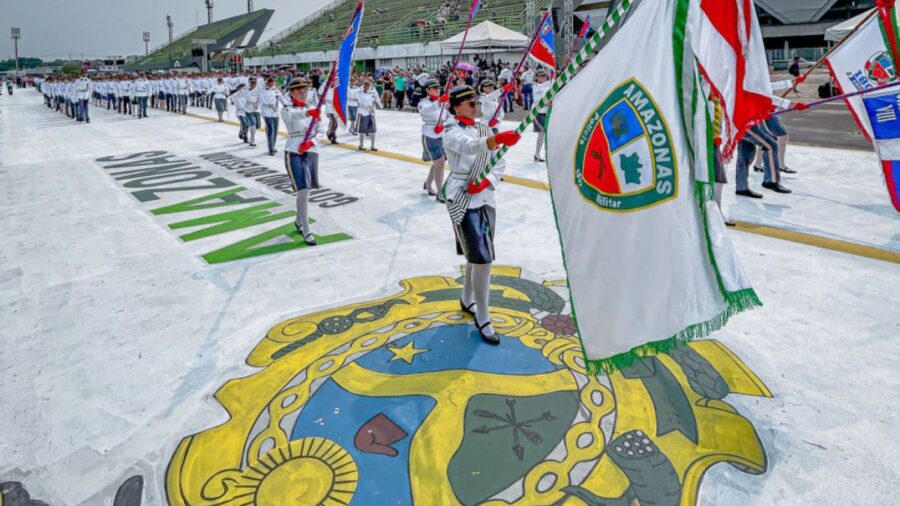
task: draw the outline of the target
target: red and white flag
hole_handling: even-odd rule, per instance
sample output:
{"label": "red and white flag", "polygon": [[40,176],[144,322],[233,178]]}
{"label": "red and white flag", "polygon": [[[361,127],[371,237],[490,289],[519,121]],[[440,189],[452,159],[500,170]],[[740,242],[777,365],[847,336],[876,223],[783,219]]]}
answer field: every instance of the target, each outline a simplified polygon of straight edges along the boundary
{"label": "red and white flag", "polygon": [[688,38],[702,72],[716,95],[721,97],[725,115],[722,136],[722,153],[728,159],[745,132],[752,124],[769,117],[773,107],[772,94],[766,54],[753,0],[692,0]]}

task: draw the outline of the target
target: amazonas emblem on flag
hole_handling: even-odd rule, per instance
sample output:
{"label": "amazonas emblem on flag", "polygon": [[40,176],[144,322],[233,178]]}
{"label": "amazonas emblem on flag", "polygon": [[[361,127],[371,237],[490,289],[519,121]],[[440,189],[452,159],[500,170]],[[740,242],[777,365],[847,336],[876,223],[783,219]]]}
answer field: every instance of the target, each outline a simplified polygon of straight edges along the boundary
{"label": "amazonas emblem on flag", "polygon": [[637,211],[658,205],[677,197],[677,163],[668,126],[653,98],[636,79],[631,79],[615,89],[588,118],[579,137],[575,157],[575,182],[584,198],[604,210],[624,212]]}

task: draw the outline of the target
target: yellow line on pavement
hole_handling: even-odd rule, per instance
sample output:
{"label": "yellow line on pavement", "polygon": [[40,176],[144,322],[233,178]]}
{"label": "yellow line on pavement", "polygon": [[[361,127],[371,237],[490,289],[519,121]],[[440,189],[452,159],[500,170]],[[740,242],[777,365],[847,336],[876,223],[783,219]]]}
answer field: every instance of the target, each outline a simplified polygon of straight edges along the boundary
{"label": "yellow line on pavement", "polygon": [[744,222],[736,222],[736,230],[784,240],[862,257],[874,259],[892,263],[900,264],[900,252],[820,236],[801,232]]}
{"label": "yellow line on pavement", "polygon": [[[900,264],[900,252],[891,250],[844,241],[796,231],[745,222],[736,222],[735,230],[770,237],[829,250],[892,263]],[[369,150],[362,153],[425,166],[431,165],[417,157],[379,150],[375,152]],[[550,190],[549,184],[528,179],[505,175],[502,181],[515,185],[542,190]],[[347,150],[358,151],[358,146],[344,143],[339,143],[333,145]],[[207,121],[218,122],[217,119],[191,113],[186,115]],[[238,126],[238,122],[226,120],[221,123]],[[283,137],[288,136],[285,131],[279,130],[279,135]]]}

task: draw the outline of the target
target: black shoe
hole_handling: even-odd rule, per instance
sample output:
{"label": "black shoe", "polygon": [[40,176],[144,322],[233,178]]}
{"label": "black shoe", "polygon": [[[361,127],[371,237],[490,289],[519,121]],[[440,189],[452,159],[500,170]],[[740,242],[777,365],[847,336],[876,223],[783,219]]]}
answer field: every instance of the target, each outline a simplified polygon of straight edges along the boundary
{"label": "black shoe", "polygon": [[315,238],[312,233],[309,233],[304,236],[305,243],[310,246],[314,246],[318,244]]}
{"label": "black shoe", "polygon": [[460,299],[459,301],[460,305],[462,311],[468,314],[474,318],[475,317],[475,313],[473,309],[471,308],[475,306],[474,302],[466,306],[464,302]]}
{"label": "black shoe", "polygon": [[433,190],[429,188],[427,184],[423,184],[423,190],[425,190],[429,196],[435,196],[436,194]]}
{"label": "black shoe", "polygon": [[489,344],[494,345],[500,345],[500,338],[496,331],[493,335],[488,335],[484,334],[483,330],[488,326],[492,324],[492,321],[489,321],[482,325],[479,324],[476,317],[473,314],[473,318],[476,328],[477,328],[482,339]]}
{"label": "black shoe", "polygon": [[740,190],[736,191],[736,195],[741,196],[754,198],[759,199],[763,198],[763,195],[761,194],[748,189],[749,190]]}
{"label": "black shoe", "polygon": [[724,222],[727,227],[734,227],[736,226],[736,222],[730,219],[725,219]]}
{"label": "black shoe", "polygon": [[545,159],[542,158],[538,156],[534,156],[534,161],[537,162],[545,162]]}
{"label": "black shoe", "polygon": [[779,183],[769,183],[763,182],[762,187],[779,193],[788,194],[792,193],[792,191],[786,187],[785,187]]}
{"label": "black shoe", "polygon": [[367,151],[367,149],[361,146],[357,149],[360,151]]}
{"label": "black shoe", "polygon": [[760,173],[764,172],[764,168],[756,166],[754,166],[753,169],[756,172],[760,172]]}
{"label": "black shoe", "polygon": [[380,151],[377,148],[373,147],[369,149],[374,152]]}
{"label": "black shoe", "polygon": [[254,148],[258,146],[257,145],[253,143],[250,143],[249,146],[250,147]]}
{"label": "black shoe", "polygon": [[797,174],[797,171],[789,168],[787,167],[785,167],[781,169],[781,172],[789,174]]}
{"label": "black shoe", "polygon": [[446,200],[442,194],[443,193],[438,193],[436,196],[436,200],[438,203],[445,204],[446,202]]}

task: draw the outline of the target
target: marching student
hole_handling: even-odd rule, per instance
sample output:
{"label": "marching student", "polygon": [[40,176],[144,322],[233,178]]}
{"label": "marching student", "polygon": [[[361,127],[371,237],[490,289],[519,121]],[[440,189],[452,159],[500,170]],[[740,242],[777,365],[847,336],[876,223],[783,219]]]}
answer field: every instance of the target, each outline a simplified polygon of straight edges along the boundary
{"label": "marching student", "polygon": [[[430,78],[422,84],[427,96],[418,103],[418,110],[423,122],[422,133],[423,155],[423,161],[432,163],[428,175],[423,185],[423,189],[431,196],[435,196],[440,203],[444,201],[440,191],[443,185],[443,175],[446,158],[443,146],[443,137],[444,125],[439,123],[442,109],[448,100],[448,95],[440,96],[440,82]],[[432,187],[432,183],[438,189],[437,193]]]}
{"label": "marching student", "polygon": [[365,77],[361,88],[356,95],[359,108],[358,113],[359,117],[357,127],[357,132],[359,136],[359,151],[366,151],[363,145],[365,136],[370,136],[370,151],[379,151],[375,146],[375,138],[377,130],[375,115],[375,108],[383,108],[380,97],[374,89],[371,82]]}
{"label": "marching student", "polygon": [[[781,173],[794,174],[798,172],[786,166],[786,150],[790,137],[780,120],[778,116],[772,116],[764,121],[764,126],[770,135],[776,138],[778,145],[778,153]],[[795,80],[784,80],[775,82],[771,84],[773,92],[793,88],[803,80],[797,79],[795,85]],[[792,107],[792,102],[777,95],[773,94],[772,98],[775,105],[775,110],[784,110]],[[756,172],[764,172],[763,150],[760,149],[753,167]]]}
{"label": "marching student", "polygon": [[[310,84],[304,78],[295,78],[288,86],[290,97],[290,105],[282,109],[281,115],[289,134],[285,147],[285,165],[292,182],[293,188],[296,193],[297,219],[294,224],[307,245],[316,245],[317,241],[309,229],[308,203],[310,190],[319,188],[318,175],[318,136],[321,130],[320,111],[306,101]],[[308,141],[303,142],[312,120],[316,120],[315,125]]]}
{"label": "marching student", "polygon": [[245,143],[249,143],[247,134],[248,124],[245,110],[246,102],[244,84],[239,84],[235,90],[231,93],[230,98],[231,103],[235,106],[235,113],[239,121],[239,137]]}
{"label": "marching student", "polygon": [[357,135],[358,121],[358,110],[359,106],[357,96],[361,88],[359,87],[357,79],[352,79],[348,91],[347,104],[348,102],[348,110],[349,130],[352,135]]}
{"label": "marching student", "polygon": [[224,122],[223,115],[227,108],[227,101],[229,93],[228,87],[225,83],[224,78],[220,76],[215,84],[210,89],[213,100],[218,116],[218,122]]}
{"label": "marching student", "polygon": [[[338,120],[334,106],[333,91],[329,91],[325,97],[325,109],[329,122],[326,136],[332,144],[338,144],[337,136]],[[319,88],[318,94],[322,94],[328,84],[329,76],[326,76]]]}
{"label": "marching student", "polygon": [[[544,162],[545,160],[541,156],[541,151],[544,146],[545,128],[546,116],[548,108],[546,106],[539,109],[534,121],[533,126],[534,131],[538,133],[535,150],[534,159],[535,162]],[[537,83],[534,87],[534,94],[539,100],[544,97],[553,84],[548,79],[548,75],[545,70],[541,69],[534,73]]]}
{"label": "marching student", "polygon": [[[505,112],[501,107],[495,120],[490,120],[493,114],[497,109],[499,105],[503,90],[497,89],[494,82],[490,80],[485,80],[480,85],[480,89],[481,93],[479,101],[480,122],[491,129],[495,135],[499,131],[497,127],[505,116]],[[511,85],[507,85],[511,90]]]}
{"label": "marching student", "polygon": [[128,75],[122,77],[121,81],[119,83],[120,107],[119,113],[128,115],[132,114],[131,93],[131,81]]}
{"label": "marching student", "polygon": [[257,87],[257,77],[250,77],[248,81],[250,88],[244,91],[245,103],[244,105],[248,131],[249,133],[249,147],[256,147],[255,137],[257,131],[260,126],[260,120],[259,107],[260,103],[259,90]]}
{"label": "marching student", "polygon": [[450,112],[455,116],[445,132],[443,142],[452,171],[443,189],[444,197],[453,197],[463,188],[471,196],[462,222],[453,226],[458,254],[464,255],[467,260],[463,293],[460,301],[461,309],[473,316],[475,324],[483,340],[491,344],[500,344],[500,339],[493,327],[489,307],[491,265],[495,259],[494,234],[496,219],[496,206],[495,193],[505,170],[505,164],[502,159],[480,185],[475,185],[472,177],[486,165],[494,151],[503,146],[514,146],[521,137],[513,131],[506,131],[495,135],[484,125],[476,121],[478,95],[472,87],[466,85],[453,88],[449,96]]}
{"label": "marching student", "polygon": [[277,153],[276,146],[279,124],[279,105],[287,105],[289,104],[281,93],[277,88],[274,76],[269,76],[266,80],[266,86],[259,93],[259,101],[263,119],[265,123],[268,149],[269,156],[273,156]]}
{"label": "marching student", "polygon": [[183,114],[187,114],[188,100],[192,90],[190,81],[181,74],[175,81],[175,92],[177,100],[176,112],[180,112]]}
{"label": "marching student", "polygon": [[75,83],[74,87],[76,104],[77,118],[77,122],[83,122],[90,123],[89,110],[90,100],[92,93],[92,85],[91,81],[87,76],[86,72],[82,71],[81,75]]}
{"label": "marching student", "polygon": [[146,118],[147,114],[148,99],[151,92],[150,84],[145,77],[143,73],[139,73],[138,79],[135,82],[133,87],[135,96],[137,100],[138,116],[139,119]]}

